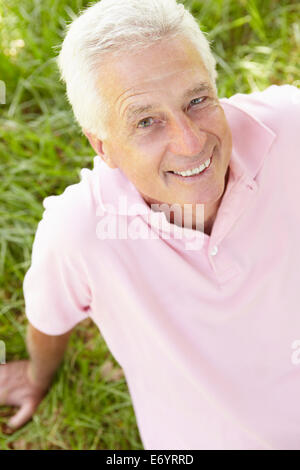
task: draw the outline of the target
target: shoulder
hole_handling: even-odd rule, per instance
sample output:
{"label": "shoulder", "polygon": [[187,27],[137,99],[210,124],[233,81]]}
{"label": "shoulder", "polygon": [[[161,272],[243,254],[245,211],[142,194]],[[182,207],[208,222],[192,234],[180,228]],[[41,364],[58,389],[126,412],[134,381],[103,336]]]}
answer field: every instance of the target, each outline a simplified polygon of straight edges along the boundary
{"label": "shoulder", "polygon": [[248,113],[258,119],[272,129],[277,134],[285,130],[292,132],[299,128],[300,108],[300,89],[292,85],[284,84],[286,85],[272,85],[262,91],[256,91],[249,94],[238,93],[225,100],[228,102]]}
{"label": "shoulder", "polygon": [[44,211],[41,220],[38,225],[38,230],[43,238],[53,246],[59,246],[63,249],[70,250],[76,250],[82,246],[88,244],[89,240],[95,232],[95,228],[98,203],[97,196],[97,188],[98,180],[95,172],[84,167],[80,172],[80,180],[79,182],[66,187],[62,194],[58,195],[50,195],[43,200]]}

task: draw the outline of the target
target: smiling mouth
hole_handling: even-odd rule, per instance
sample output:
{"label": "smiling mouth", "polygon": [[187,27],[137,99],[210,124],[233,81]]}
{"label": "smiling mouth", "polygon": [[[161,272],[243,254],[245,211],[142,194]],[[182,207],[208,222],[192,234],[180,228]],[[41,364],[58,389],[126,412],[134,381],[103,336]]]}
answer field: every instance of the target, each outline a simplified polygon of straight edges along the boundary
{"label": "smiling mouth", "polygon": [[183,179],[193,179],[207,172],[211,165],[215,150],[215,147],[210,157],[203,163],[197,167],[193,167],[193,169],[180,172],[171,171],[167,171],[166,173],[174,175],[176,177]]}

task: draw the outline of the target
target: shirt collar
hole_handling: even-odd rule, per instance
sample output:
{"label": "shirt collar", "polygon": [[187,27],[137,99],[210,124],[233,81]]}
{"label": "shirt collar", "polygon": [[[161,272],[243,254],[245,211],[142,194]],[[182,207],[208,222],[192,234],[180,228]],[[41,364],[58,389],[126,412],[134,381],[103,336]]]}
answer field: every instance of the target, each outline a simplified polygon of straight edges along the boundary
{"label": "shirt collar", "polygon": [[[248,112],[233,103],[227,98],[221,98],[220,103],[224,111],[232,133],[232,153],[230,161],[230,178],[234,180],[238,179],[242,181],[253,189],[257,190],[257,184],[254,180],[263,164],[276,135],[272,130],[259,120]],[[94,159],[94,169],[99,180],[98,193],[98,200],[102,211],[122,215],[149,215],[149,211],[153,212],[144,200],[136,188],[128,179],[120,169],[112,169],[104,163],[98,155]]]}
{"label": "shirt collar", "polygon": [[236,103],[232,103],[227,97],[220,100],[232,133],[232,154],[230,162],[230,166],[236,175],[240,175],[250,185],[256,188],[257,185],[255,179],[264,162],[275,139],[277,134],[253,115],[240,107]]}

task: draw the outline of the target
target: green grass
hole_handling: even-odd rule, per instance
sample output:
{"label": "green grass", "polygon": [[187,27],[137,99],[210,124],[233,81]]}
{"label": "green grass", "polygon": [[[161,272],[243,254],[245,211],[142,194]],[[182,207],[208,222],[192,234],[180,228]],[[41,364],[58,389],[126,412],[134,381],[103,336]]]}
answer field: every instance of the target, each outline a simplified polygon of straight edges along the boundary
{"label": "green grass", "polygon": [[[24,274],[29,267],[33,237],[43,211],[42,200],[49,195],[59,194],[69,185],[79,181],[79,172],[82,167],[92,168],[93,151],[77,125],[65,97],[64,87],[59,81],[55,62],[56,48],[62,40],[66,23],[71,21],[75,14],[90,2],[80,0],[0,0],[0,79],[6,83],[7,90],[6,105],[0,105],[0,302],[0,338],[6,342],[7,361],[28,357],[25,346],[26,321],[22,288]],[[41,404],[32,421],[11,436],[0,432],[0,449],[143,449],[141,443],[129,394],[124,378],[104,377],[101,368],[102,364],[118,366],[96,328],[89,320],[77,325],[71,337],[64,361],[58,371],[52,388]],[[198,19],[203,30],[208,32],[218,64],[218,88],[220,97],[228,97],[238,92],[245,93],[263,89],[272,84],[299,84],[300,22],[300,4],[296,1],[256,0],[243,1],[219,0],[209,1],[192,0],[183,2]],[[0,424],[6,422],[9,409],[2,407],[0,411]]]}

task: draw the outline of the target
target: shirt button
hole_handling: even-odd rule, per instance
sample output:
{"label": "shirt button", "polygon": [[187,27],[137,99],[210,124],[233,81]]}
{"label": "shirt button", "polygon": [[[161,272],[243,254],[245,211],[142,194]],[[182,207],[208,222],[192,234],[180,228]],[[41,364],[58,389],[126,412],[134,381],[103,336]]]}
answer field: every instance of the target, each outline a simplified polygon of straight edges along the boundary
{"label": "shirt button", "polygon": [[211,256],[215,256],[218,252],[218,248],[216,244],[211,251],[211,253],[210,251]]}

